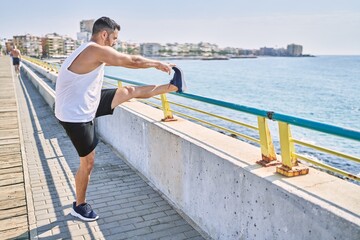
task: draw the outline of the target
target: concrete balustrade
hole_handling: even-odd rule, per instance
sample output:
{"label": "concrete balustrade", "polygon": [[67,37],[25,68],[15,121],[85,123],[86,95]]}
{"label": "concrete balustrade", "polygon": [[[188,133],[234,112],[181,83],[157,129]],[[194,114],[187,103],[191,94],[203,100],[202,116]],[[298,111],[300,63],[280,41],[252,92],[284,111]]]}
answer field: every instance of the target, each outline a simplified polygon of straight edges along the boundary
{"label": "concrete balustrade", "polygon": [[[46,73],[45,70],[38,66],[34,64],[27,61],[26,62],[27,65],[22,64],[22,68],[27,76],[32,82],[44,99],[49,106],[54,110],[55,102],[55,91],[45,83],[44,83],[40,77],[31,70],[34,69],[40,73]],[[51,76],[54,78],[53,74],[49,75],[51,73],[48,73],[47,76],[44,77]],[[53,80],[47,78],[51,81],[53,81]],[[56,77],[54,81],[54,83],[56,81]]]}
{"label": "concrete balustrade", "polygon": [[57,78],[57,74],[49,70],[39,66],[32,62],[25,60],[26,64],[31,67],[37,71],[42,75],[52,82],[54,85],[55,83]]}
{"label": "concrete balustrade", "polygon": [[[115,149],[119,155],[151,182],[174,206],[214,239],[360,239],[360,186],[348,182],[312,168],[308,175],[292,178],[288,178],[275,173],[275,167],[263,168],[255,163],[261,158],[261,149],[180,118],[175,122],[160,122],[163,116],[161,111],[135,101],[130,101],[116,108],[113,115],[102,117],[96,120],[97,131],[103,140]],[[33,74],[29,68],[23,68],[45,99],[54,95],[46,84],[37,83],[40,79]],[[53,102],[47,101],[51,107]]]}

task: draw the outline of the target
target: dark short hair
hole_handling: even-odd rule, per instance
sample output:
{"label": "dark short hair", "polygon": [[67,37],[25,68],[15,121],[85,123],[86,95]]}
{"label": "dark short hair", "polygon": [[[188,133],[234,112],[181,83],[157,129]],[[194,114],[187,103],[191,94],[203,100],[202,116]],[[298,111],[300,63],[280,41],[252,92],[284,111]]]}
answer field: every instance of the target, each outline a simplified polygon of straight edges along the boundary
{"label": "dark short hair", "polygon": [[94,23],[92,31],[92,35],[96,34],[104,30],[111,32],[115,31],[117,29],[119,32],[120,30],[120,25],[118,24],[113,20],[108,17],[102,17],[98,19]]}

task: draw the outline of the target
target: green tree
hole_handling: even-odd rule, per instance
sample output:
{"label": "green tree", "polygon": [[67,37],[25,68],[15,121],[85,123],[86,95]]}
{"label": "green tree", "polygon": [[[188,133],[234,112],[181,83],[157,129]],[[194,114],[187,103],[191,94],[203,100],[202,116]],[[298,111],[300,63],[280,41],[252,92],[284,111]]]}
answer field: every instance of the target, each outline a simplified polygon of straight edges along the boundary
{"label": "green tree", "polygon": [[130,48],[129,46],[126,50],[127,53],[130,54],[134,54],[135,50],[135,48]]}

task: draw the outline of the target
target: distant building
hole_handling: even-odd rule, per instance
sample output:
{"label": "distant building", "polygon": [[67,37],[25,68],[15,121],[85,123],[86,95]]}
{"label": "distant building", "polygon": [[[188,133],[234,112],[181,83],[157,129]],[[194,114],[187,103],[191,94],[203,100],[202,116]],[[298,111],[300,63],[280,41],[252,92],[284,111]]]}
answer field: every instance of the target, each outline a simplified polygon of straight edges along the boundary
{"label": "distant building", "polygon": [[287,44],[287,52],[289,56],[300,56],[302,55],[303,47],[300,45],[293,44],[289,44],[288,46]]}
{"label": "distant building", "polygon": [[92,20],[84,20],[80,21],[80,32],[77,33],[77,40],[81,42],[82,43],[90,41],[91,36],[92,34],[92,30],[94,23],[94,19],[90,19]]}
{"label": "distant building", "polygon": [[129,43],[127,42],[118,40],[117,45],[117,51],[124,53],[128,53],[129,45]]}
{"label": "distant building", "polygon": [[144,56],[158,56],[160,55],[161,45],[158,43],[142,43],[144,44],[140,44],[140,54]]}
{"label": "distant building", "polygon": [[0,56],[1,54],[6,52],[6,38],[0,38]]}
{"label": "distant building", "polygon": [[39,37],[28,34],[25,35],[13,36],[13,44],[16,45],[23,55],[34,56],[32,57],[37,57],[41,56],[43,51],[42,46],[41,38]]}
{"label": "distant building", "polygon": [[76,41],[70,37],[66,36],[62,36],[56,33],[52,33],[45,35],[46,36],[42,39],[43,51],[43,55],[44,57],[57,58],[63,58],[69,55],[75,50],[78,45]]}
{"label": "distant building", "polygon": [[186,56],[190,54],[191,46],[190,44],[186,43],[184,44],[179,44],[178,49],[178,54],[182,56]]}
{"label": "distant building", "polygon": [[8,53],[12,50],[14,43],[13,44],[13,39],[8,39],[5,43],[6,53]]}
{"label": "distant building", "polygon": [[178,56],[178,55],[181,50],[181,48],[179,44],[177,43],[167,43],[166,45],[162,46],[161,47],[161,51],[163,56]]}
{"label": "distant building", "polygon": [[264,48],[260,48],[259,53],[259,55],[266,56],[276,56],[276,52],[274,48],[262,47]]}
{"label": "distant building", "polygon": [[80,21],[80,32],[87,32],[92,33],[92,29],[94,24],[94,19],[90,19],[92,20],[84,20]]}
{"label": "distant building", "polygon": [[91,37],[91,33],[87,32],[78,32],[77,35],[77,40],[81,42],[82,43],[90,41]]}
{"label": "distant building", "polygon": [[[312,56],[302,54],[303,49],[302,45],[292,44],[287,45],[287,48],[277,48],[265,47],[258,49],[244,49],[231,47],[219,48],[218,45],[206,42],[194,43],[167,43],[164,45],[157,43],[144,43],[140,44],[127,42],[118,40],[116,47],[117,51],[133,55],[140,54],[145,56],[160,57],[205,57],[223,55],[230,57],[234,57],[246,55],[259,56]],[[0,50],[9,53],[15,44],[25,56],[26,55],[38,57],[39,56],[55,58],[62,58],[71,54],[82,43],[90,41],[91,37],[94,20],[82,20],[80,23],[80,32],[77,33],[77,41],[67,36],[62,36],[56,33],[47,34],[42,38],[28,34],[19,36],[14,36],[14,39],[0,39]]]}
{"label": "distant building", "polygon": [[288,52],[287,49],[283,48],[280,48],[276,49],[276,52],[277,56],[288,56]]}
{"label": "distant building", "polygon": [[241,55],[259,55],[259,50],[255,49],[239,49],[239,50],[238,54]]}
{"label": "distant building", "polygon": [[68,56],[74,51],[77,46],[76,41],[73,39],[69,37],[65,36],[64,39],[64,55]]}
{"label": "distant building", "polygon": [[198,44],[192,43],[188,43],[186,44],[189,50],[189,56],[196,56],[200,54],[200,51],[198,47]]}
{"label": "distant building", "polygon": [[240,49],[231,47],[227,47],[221,50],[226,54],[231,56],[232,54],[232,56],[237,55],[239,55],[239,50]]}
{"label": "distant building", "polygon": [[123,41],[118,40],[116,47],[117,51],[124,53],[130,54],[137,55],[140,53],[140,45],[138,43],[134,43]]}
{"label": "distant building", "polygon": [[43,52],[44,54],[43,55],[47,57],[55,57],[55,58],[59,57],[63,57],[65,56],[64,51],[64,41],[63,37],[56,33],[52,33],[50,34],[46,34],[44,39],[43,37],[43,47],[45,51]]}
{"label": "distant building", "polygon": [[215,44],[207,43],[205,42],[201,42],[198,44],[198,48],[202,56],[209,56],[214,55],[212,54],[219,51],[219,50],[218,46]]}

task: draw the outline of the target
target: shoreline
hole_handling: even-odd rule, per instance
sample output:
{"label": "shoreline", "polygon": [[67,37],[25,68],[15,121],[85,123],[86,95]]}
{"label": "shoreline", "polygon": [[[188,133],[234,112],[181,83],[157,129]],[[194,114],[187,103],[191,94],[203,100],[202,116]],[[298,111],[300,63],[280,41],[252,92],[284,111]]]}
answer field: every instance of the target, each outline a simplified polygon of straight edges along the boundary
{"label": "shoreline", "polygon": [[316,57],[315,55],[311,55],[293,56],[249,56],[246,55],[242,56],[236,56],[232,57],[220,56],[209,57],[197,56],[188,57],[182,56],[164,57],[158,56],[143,56],[145,57],[158,60],[204,60],[206,61],[211,60],[209,61],[216,60],[222,60],[243,59],[253,59],[262,58],[266,57],[266,58],[270,57],[279,58],[277,57],[286,58],[303,58]]}

